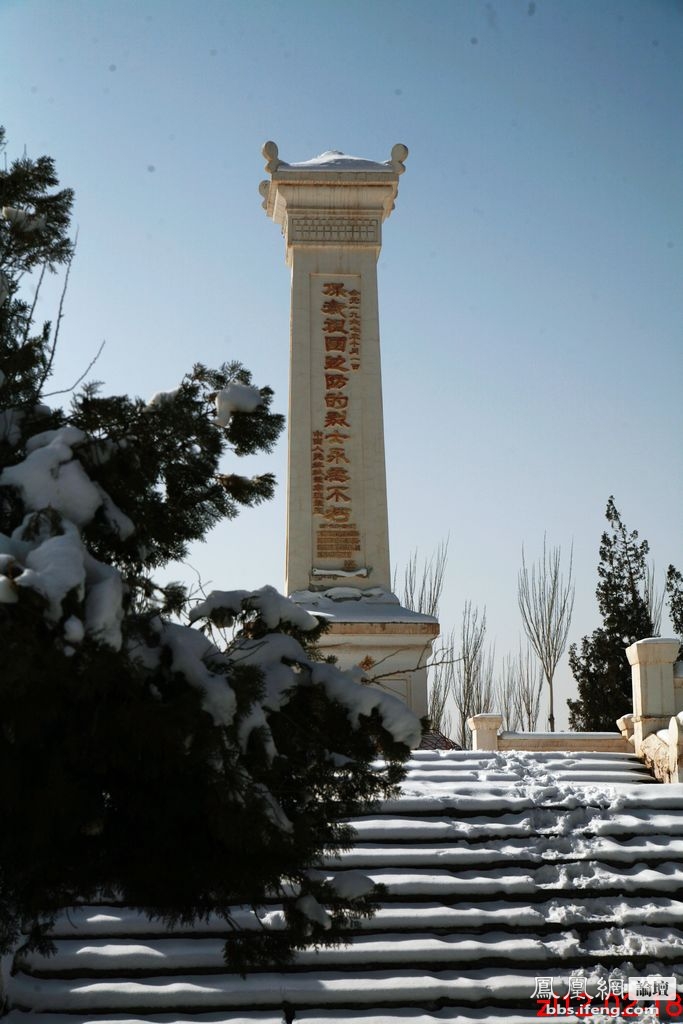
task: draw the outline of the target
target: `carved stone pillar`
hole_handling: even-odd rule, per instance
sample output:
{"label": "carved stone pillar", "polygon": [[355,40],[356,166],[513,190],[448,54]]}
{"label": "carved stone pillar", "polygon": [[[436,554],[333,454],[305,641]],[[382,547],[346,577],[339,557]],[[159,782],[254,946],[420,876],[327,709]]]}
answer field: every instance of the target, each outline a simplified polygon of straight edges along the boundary
{"label": "carved stone pillar", "polygon": [[674,689],[674,666],[679,648],[679,640],[660,638],[648,638],[636,642],[626,649],[626,654],[632,670],[634,743],[636,753],[640,756],[643,742],[648,735],[668,726],[671,718],[677,711]]}
{"label": "carved stone pillar", "polygon": [[503,716],[499,714],[481,713],[468,718],[468,725],[472,733],[472,750],[498,750],[498,734],[502,726]]}

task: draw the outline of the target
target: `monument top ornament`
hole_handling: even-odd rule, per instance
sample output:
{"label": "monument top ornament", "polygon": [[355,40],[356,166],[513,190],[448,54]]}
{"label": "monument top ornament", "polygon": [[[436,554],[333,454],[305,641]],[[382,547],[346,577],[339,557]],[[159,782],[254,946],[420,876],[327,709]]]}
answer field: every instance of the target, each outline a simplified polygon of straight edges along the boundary
{"label": "monument top ornament", "polygon": [[[270,140],[262,146],[262,154],[266,160],[265,169],[272,179],[260,182],[259,191],[263,199],[262,207],[276,223],[284,224],[287,202],[297,206],[311,204],[317,206],[321,199],[315,200],[315,192],[301,193],[301,188],[321,186],[335,186],[344,190],[346,194],[355,189],[341,205],[348,208],[366,209],[369,205],[376,208],[378,198],[382,221],[392,213],[398,189],[398,178],[405,170],[408,148],[400,143],[393,145],[389,161],[379,162],[346,154],[336,150],[327,151],[307,161],[288,163],[280,159],[277,145]],[[370,194],[376,197],[370,200]],[[332,204],[337,205],[333,198]]]}
{"label": "monument top ornament", "polygon": [[398,143],[392,147],[390,160],[381,163],[345,154],[337,150],[330,150],[307,161],[290,163],[280,160],[278,146],[272,141],[267,141],[262,148],[262,153],[267,162],[264,169],[269,173],[284,172],[289,170],[298,171],[315,171],[390,172],[400,175],[405,171],[404,163],[410,151],[404,144]]}

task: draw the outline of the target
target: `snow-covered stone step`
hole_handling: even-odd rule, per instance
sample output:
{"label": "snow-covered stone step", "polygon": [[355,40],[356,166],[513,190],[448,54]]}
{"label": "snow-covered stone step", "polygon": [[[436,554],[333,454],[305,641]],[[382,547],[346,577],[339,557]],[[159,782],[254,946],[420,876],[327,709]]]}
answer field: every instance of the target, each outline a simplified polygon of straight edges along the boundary
{"label": "snow-covered stone step", "polygon": [[[560,925],[571,927],[576,925],[597,926],[615,923],[626,928],[645,922],[649,925],[683,925],[683,901],[659,895],[655,897],[601,895],[597,899],[577,892],[530,903],[525,897],[518,901],[506,899],[478,901],[460,900],[451,905],[433,901],[404,901],[381,904],[375,916],[359,923],[359,931],[424,931],[430,929],[494,929],[504,927],[512,929],[542,931]],[[225,934],[225,923],[217,919],[202,921],[183,929],[178,925],[170,932],[160,922],[148,920],[146,916],[126,908],[111,908],[94,908],[91,913],[82,908],[58,919],[52,934],[57,938],[71,938],[77,935],[86,941],[98,938],[114,939],[126,936],[138,940],[168,936],[221,936]],[[243,924],[257,927],[254,918],[244,915]]]}
{"label": "snow-covered stone step", "polygon": [[[361,1006],[424,1006],[435,1001],[465,1005],[530,1003],[536,984],[537,971],[526,968],[516,969],[505,966],[470,970],[426,971],[414,969],[371,970],[353,973],[336,971],[256,973],[244,978],[228,974],[201,976],[153,977],[142,980],[127,979],[102,981],[35,979],[22,975],[14,980],[14,1007],[74,1014],[90,1013],[115,1007],[118,1012],[211,1010],[233,1008],[237,1011],[267,1009],[289,1004],[293,1007],[319,1009]],[[683,959],[666,964],[667,974],[676,976],[678,986],[683,979]],[[662,965],[655,961],[638,963],[636,970],[641,974],[658,974]],[[619,968],[627,975],[635,973],[630,956]]]}
{"label": "snow-covered stone step", "polygon": [[[470,966],[485,960],[527,965],[538,964],[543,971],[559,970],[588,958],[595,963],[632,957],[657,959],[663,962],[680,960],[683,947],[683,931],[671,928],[664,931],[646,925],[635,930],[622,927],[616,936],[614,928],[599,928],[584,934],[571,930],[545,934],[541,937],[516,934],[507,930],[476,935],[421,933],[385,933],[380,936],[356,936],[346,944],[297,952],[293,966],[297,968],[366,970],[389,965],[406,966],[427,965],[434,967]],[[55,954],[48,958],[33,953],[22,965],[23,974],[41,977],[112,977],[193,973],[220,973],[224,971],[223,944],[219,939],[159,938],[153,941],[107,940],[90,941],[64,940],[57,942]]]}
{"label": "snow-covered stone step", "polygon": [[409,777],[403,784],[401,794],[380,803],[382,809],[391,809],[419,798],[425,814],[429,814],[431,805],[437,806],[450,798],[452,806],[460,811],[466,807],[465,801],[471,801],[475,810],[479,799],[481,808],[487,813],[493,811],[498,800],[501,812],[508,808],[508,800],[524,799],[529,806],[566,808],[578,806],[599,809],[615,814],[642,809],[655,812],[659,810],[683,810],[683,783],[662,785],[656,782],[652,785],[616,783],[605,786],[580,786],[570,783],[559,785],[551,783],[536,784],[520,783],[509,785],[464,783],[452,789],[450,795],[442,785],[415,782]]}
{"label": "snow-covered stone step", "polygon": [[409,773],[405,785],[409,789],[419,788],[425,781],[430,788],[442,785],[457,785],[458,791],[471,785],[486,788],[492,785],[507,787],[517,787],[526,785],[556,787],[570,782],[577,786],[634,785],[656,785],[655,781],[640,759],[632,754],[585,754],[515,752],[465,752],[473,756],[463,757],[452,756],[462,752],[447,752],[437,759],[422,760],[414,756],[408,763]]}
{"label": "snow-covered stone step", "polygon": [[405,763],[412,770],[452,768],[453,770],[472,771],[495,768],[508,774],[518,771],[524,766],[532,770],[536,766],[546,767],[550,766],[562,768],[567,765],[580,765],[635,764],[642,763],[636,754],[631,751],[614,752],[584,751],[483,751],[448,751],[436,752],[414,751]]}
{"label": "snow-covered stone step", "polygon": [[554,890],[564,890],[573,893],[577,890],[631,892],[673,892],[683,889],[683,862],[665,861],[654,867],[639,863],[614,867],[597,861],[550,864],[529,870],[516,867],[501,867],[497,865],[490,870],[454,872],[423,869],[404,870],[380,869],[369,872],[368,877],[376,884],[384,884],[388,896],[438,896],[443,899],[452,896],[529,895]]}
{"label": "snow-covered stone step", "polygon": [[[145,914],[133,908],[106,904],[75,906],[56,916],[50,935],[56,939],[71,937],[76,934],[86,937],[108,936],[117,937],[125,935],[146,936],[171,933],[161,920],[148,918]],[[174,935],[220,935],[225,933],[226,925],[222,918],[213,916],[186,926],[178,924],[171,930]],[[260,927],[258,919],[250,907],[232,907],[232,918],[238,927],[250,930]]]}
{"label": "snow-covered stone step", "polygon": [[485,750],[413,750],[406,764],[411,768],[431,763],[448,764],[462,764],[466,767],[485,763],[496,764],[513,771],[516,764],[539,764],[556,763],[561,764],[578,761],[594,762],[599,761],[638,761],[637,755],[631,751],[587,751],[553,750],[544,751],[524,750],[495,751]]}
{"label": "snow-covered stone step", "polygon": [[[566,769],[561,776],[563,781],[584,785],[607,784],[619,784],[658,785],[657,781],[643,765],[624,768],[607,767],[586,771],[576,768]],[[483,771],[479,773],[467,772],[458,772],[439,770],[435,777],[431,777],[427,771],[416,771],[411,774],[409,786],[422,782],[428,782],[430,786],[443,784],[460,786],[466,784],[481,786],[494,784],[498,786],[519,787],[520,782],[497,771]]]}
{"label": "snow-covered stone step", "polygon": [[458,757],[447,752],[437,759],[421,760],[413,756],[406,764],[411,773],[433,771],[437,774],[447,772],[464,777],[469,774],[483,774],[494,772],[508,778],[518,778],[540,773],[561,773],[566,770],[588,771],[592,770],[643,769],[643,762],[633,753],[593,753],[531,752],[511,751],[503,752],[467,752],[474,756]]}
{"label": "snow-covered stone step", "polygon": [[537,756],[508,752],[500,755],[496,752],[474,752],[480,754],[479,759],[471,758],[455,760],[447,756],[426,762],[412,759],[406,763],[411,774],[418,772],[450,773],[455,777],[466,777],[470,775],[484,775],[488,773],[494,773],[506,778],[518,778],[532,773],[543,772],[561,773],[566,770],[589,771],[595,769],[616,770],[643,769],[643,762],[634,754],[565,754],[551,753]]}
{"label": "snow-covered stone step", "polygon": [[336,871],[340,869],[371,870],[380,867],[408,867],[413,865],[451,867],[505,863],[523,863],[534,864],[551,862],[599,859],[611,863],[630,863],[641,861],[683,860],[683,838],[674,838],[664,835],[645,837],[638,836],[619,840],[601,836],[586,835],[577,837],[541,837],[531,846],[528,839],[510,839],[497,842],[469,843],[463,840],[432,846],[425,844],[386,843],[382,844],[358,843],[351,850],[326,858],[325,865]]}
{"label": "snow-covered stone step", "polygon": [[501,775],[510,780],[515,779],[519,781],[550,775],[555,779],[561,778],[566,771],[577,771],[587,773],[594,771],[618,771],[643,770],[643,763],[635,754],[626,752],[618,753],[579,753],[547,752],[539,753],[512,751],[499,752],[482,751],[469,753],[475,756],[463,758],[457,758],[448,752],[438,759],[422,760],[415,759],[415,755],[406,763],[410,773],[433,771],[437,774],[448,773],[455,777],[465,778],[469,775],[483,777],[489,774]]}
{"label": "snow-covered stone step", "polygon": [[602,925],[636,928],[646,921],[648,926],[683,927],[683,901],[664,896],[623,896],[602,895],[597,899],[579,893],[537,901],[503,899],[474,902],[465,900],[446,905],[435,901],[405,902],[381,905],[373,919],[361,921],[360,930],[377,932],[407,930],[447,929],[452,931],[466,929],[473,930],[508,928],[521,936],[526,931],[536,934],[544,933],[556,926],[593,928]]}
{"label": "snow-covered stone step", "polygon": [[683,813],[676,811],[669,813],[649,813],[645,810],[611,816],[600,811],[593,814],[570,811],[562,814],[550,810],[532,809],[528,814],[503,814],[498,818],[479,816],[465,820],[443,816],[408,817],[372,816],[362,819],[353,819],[352,823],[361,842],[376,842],[399,841],[404,837],[408,843],[423,842],[452,842],[462,839],[476,843],[491,839],[508,839],[527,836],[548,836],[587,835],[636,837],[670,835],[678,837],[683,836]]}
{"label": "snow-covered stone step", "polygon": [[[665,926],[683,925],[683,901],[659,895],[655,898],[634,896],[626,897],[603,895],[596,899],[583,894],[575,893],[530,903],[525,897],[520,902],[507,899],[479,901],[459,900],[451,905],[433,901],[406,901],[381,904],[374,918],[361,920],[358,927],[363,932],[402,931],[495,929],[505,927],[512,929],[542,931],[560,925],[571,927],[576,925],[597,926],[611,923],[628,928],[644,922]],[[143,915],[126,908],[101,907],[74,911],[58,920],[52,934],[58,939],[79,936],[86,942],[98,938],[112,940],[127,936],[137,941],[168,936],[221,936],[225,934],[225,922],[215,919],[182,928],[178,925],[170,932],[159,921],[150,921]],[[254,918],[245,916],[243,923],[256,927]]]}
{"label": "snow-covered stone step", "polygon": [[400,795],[382,801],[378,809],[384,813],[404,813],[411,808],[426,816],[439,810],[451,810],[459,815],[485,814],[494,818],[504,813],[528,809],[563,809],[579,807],[616,814],[645,809],[649,812],[683,810],[683,784],[663,786],[651,780],[646,785],[621,783],[585,786],[572,783],[561,785],[510,785],[465,782],[457,785],[442,784],[426,785],[411,781],[404,784]]}

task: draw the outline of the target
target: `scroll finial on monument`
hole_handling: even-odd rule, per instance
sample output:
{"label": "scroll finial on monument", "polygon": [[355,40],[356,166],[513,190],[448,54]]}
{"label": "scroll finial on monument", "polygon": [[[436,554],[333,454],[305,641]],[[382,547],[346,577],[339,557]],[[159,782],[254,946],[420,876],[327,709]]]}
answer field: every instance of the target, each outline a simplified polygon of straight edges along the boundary
{"label": "scroll finial on monument", "polygon": [[271,174],[276,171],[280,163],[278,146],[272,141],[266,141],[263,145],[262,150],[262,154],[266,159],[265,170]]}
{"label": "scroll finial on monument", "polygon": [[401,143],[397,143],[392,147],[391,154],[391,165],[399,175],[405,172],[405,168],[404,163],[409,154],[408,147]]}

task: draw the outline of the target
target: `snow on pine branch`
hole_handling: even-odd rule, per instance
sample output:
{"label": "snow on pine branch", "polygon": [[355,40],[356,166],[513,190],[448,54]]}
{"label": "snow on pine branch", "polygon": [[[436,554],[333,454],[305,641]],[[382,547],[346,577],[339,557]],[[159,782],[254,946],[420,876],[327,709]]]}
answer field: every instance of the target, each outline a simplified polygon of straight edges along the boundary
{"label": "snow on pine branch", "polygon": [[27,233],[42,231],[46,225],[46,218],[22,209],[4,205],[0,211],[0,216],[9,223]]}
{"label": "snow on pine branch", "polygon": [[[376,710],[383,726],[396,741],[411,747],[420,746],[421,727],[418,719],[401,700],[377,688],[362,684],[362,671],[342,671],[334,665],[311,660],[297,640],[286,633],[273,632],[259,638],[239,638],[229,650],[228,657],[237,665],[258,667],[262,673],[264,686],[263,704],[267,711],[277,711],[283,707],[291,690],[297,686],[320,685],[330,699],[344,707],[351,726],[358,729],[361,716],[369,716]],[[211,592],[206,600],[197,605],[190,613],[191,622],[206,617],[225,625],[239,615],[255,611],[270,631],[290,625],[308,632],[317,626],[316,618],[294,602],[280,594],[271,586],[255,591]],[[253,716],[251,723],[254,729],[264,724],[260,716]],[[250,731],[242,724],[242,741],[245,745]]]}
{"label": "snow on pine branch", "polygon": [[[234,413],[253,413],[262,404],[263,399],[259,389],[253,386],[233,381],[217,392],[215,396],[215,417],[213,421],[217,426],[228,427]],[[182,386],[171,390],[155,392],[147,403],[147,409],[152,409],[161,407],[175,400],[182,390]]]}
{"label": "snow on pine branch", "polygon": [[345,706],[350,722],[354,727],[358,727],[360,715],[369,716],[375,709],[380,717],[383,726],[396,742],[402,743],[412,748],[418,747],[421,739],[421,727],[418,719],[401,700],[375,687],[361,684],[352,680],[349,672],[342,672],[333,665],[327,663],[311,662],[311,682],[322,686],[329,698]]}
{"label": "snow on pine branch", "polygon": [[180,387],[166,391],[161,391],[157,392],[148,400],[147,405],[148,409],[162,406],[175,400],[182,388]]}
{"label": "snow on pine branch", "polygon": [[0,486],[16,488],[21,497],[27,514],[9,537],[0,533],[0,555],[4,556],[1,564],[0,603],[16,603],[22,590],[33,589],[45,599],[44,618],[51,624],[58,624],[64,613],[64,603],[70,595],[83,604],[82,620],[72,617],[63,637],[67,655],[86,636],[118,651],[122,642],[121,625],[123,618],[123,582],[117,570],[96,559],[88,550],[81,536],[81,529],[90,524],[100,509],[113,532],[124,539],[134,533],[134,525],[99,485],[91,480],[76,453],[77,446],[88,442],[87,434],[74,426],[64,426],[34,435],[26,443],[27,456],[20,462],[4,468],[0,474]]}
{"label": "snow on pine branch", "polygon": [[160,644],[171,652],[173,670],[181,674],[191,685],[202,693],[202,706],[211,716],[216,726],[230,725],[234,719],[236,708],[236,698],[233,690],[224,674],[212,670],[211,663],[217,668],[220,662],[226,663],[224,658],[215,646],[199,631],[183,625],[160,620]]}
{"label": "snow on pine branch", "polygon": [[262,402],[262,397],[258,388],[248,385],[234,382],[229,384],[217,393],[215,398],[216,410],[215,422],[220,426],[227,427],[234,413],[238,412],[247,413],[253,413]]}
{"label": "snow on pine branch", "polygon": [[105,518],[124,540],[134,532],[134,525],[97,483],[92,481],[73,450],[87,441],[86,433],[73,426],[65,426],[32,436],[26,443],[27,456],[22,462],[5,468],[0,475],[0,486],[15,486],[20,492],[26,508],[35,512],[49,507],[77,526],[83,527],[90,523],[99,509],[103,507]]}
{"label": "snow on pine branch", "polygon": [[224,624],[230,624],[229,619],[236,617],[244,611],[256,611],[268,629],[275,629],[281,626],[292,626],[306,632],[317,628],[318,620],[298,604],[280,594],[273,586],[266,586],[254,591],[212,591],[207,599],[193,608],[189,615],[191,623],[203,617],[213,618],[218,616]]}

